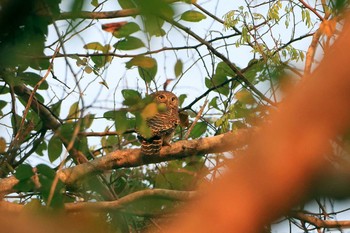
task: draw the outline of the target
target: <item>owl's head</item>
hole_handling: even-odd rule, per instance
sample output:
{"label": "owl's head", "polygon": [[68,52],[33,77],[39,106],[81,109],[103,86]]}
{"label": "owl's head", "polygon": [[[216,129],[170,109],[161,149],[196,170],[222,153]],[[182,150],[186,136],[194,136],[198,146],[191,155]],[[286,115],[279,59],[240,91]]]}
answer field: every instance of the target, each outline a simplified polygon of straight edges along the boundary
{"label": "owl's head", "polygon": [[177,111],[179,103],[177,96],[171,92],[167,91],[158,91],[156,92],[151,94],[152,98],[153,97],[155,102],[159,104],[165,104],[167,108],[176,109]]}

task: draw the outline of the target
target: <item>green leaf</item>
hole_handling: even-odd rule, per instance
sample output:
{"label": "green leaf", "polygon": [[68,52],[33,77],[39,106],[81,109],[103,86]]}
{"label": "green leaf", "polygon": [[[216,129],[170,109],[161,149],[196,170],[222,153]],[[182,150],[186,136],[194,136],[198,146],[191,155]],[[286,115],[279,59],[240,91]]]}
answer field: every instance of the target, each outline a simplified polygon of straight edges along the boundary
{"label": "green leaf", "polygon": [[198,22],[206,18],[206,16],[200,12],[192,10],[190,10],[185,12],[181,15],[181,19],[186,21],[193,22]]}
{"label": "green leaf", "polygon": [[178,59],[175,64],[174,71],[176,77],[178,77],[182,74],[183,70],[183,64],[181,59]]}
{"label": "green leaf", "polygon": [[199,137],[206,132],[207,128],[207,123],[205,122],[197,122],[197,123],[193,128],[190,134],[190,137],[194,139]]}
{"label": "green leaf", "polygon": [[27,192],[32,191],[35,187],[35,186],[31,179],[23,179],[25,180],[20,180],[14,187],[14,189],[22,192]]}
{"label": "green leaf", "polygon": [[239,101],[244,104],[255,104],[256,102],[256,101],[253,96],[252,93],[245,89],[243,89],[235,93],[235,98]]}
{"label": "green leaf", "polygon": [[69,111],[67,118],[70,119],[77,119],[79,116],[79,111],[80,113],[79,107],[79,103],[78,101],[74,103],[73,103],[70,108]]}
{"label": "green leaf", "polygon": [[183,106],[182,105],[184,101],[187,97],[187,95],[186,94],[182,94],[178,97],[179,101],[179,106]]}
{"label": "green leaf", "polygon": [[164,20],[160,19],[160,18],[153,15],[148,15],[145,19],[145,29],[151,37],[152,36],[161,37],[165,35],[167,33],[162,29],[163,23],[164,25]]}
{"label": "green leaf", "polygon": [[59,129],[60,136],[61,136],[65,138],[65,140],[69,141],[72,137],[74,130],[75,126],[76,128],[76,123],[72,122],[67,122],[62,125],[61,126]]}
{"label": "green leaf", "polygon": [[153,135],[152,134],[151,130],[146,123],[146,121],[139,113],[135,113],[136,117],[135,126],[140,135],[145,138],[149,138]]}
{"label": "green leaf", "polygon": [[115,44],[114,43],[113,47],[119,50],[132,50],[137,49],[143,47],[145,47],[144,43],[138,38],[130,36],[129,36],[124,39],[119,41]]}
{"label": "green leaf", "polygon": [[135,120],[136,119],[127,117],[126,113],[128,112],[122,110],[118,111],[109,111],[104,113],[103,117],[109,120],[114,120],[115,122],[116,131],[119,133],[123,133],[124,131],[128,129],[135,128]]}
{"label": "green leaf", "polygon": [[20,164],[16,169],[14,176],[19,180],[24,180],[30,178],[34,175],[33,168],[28,164]]}
{"label": "green leaf", "polygon": [[262,72],[265,68],[265,62],[261,61],[257,61],[259,62],[254,62],[244,74],[245,76],[250,82],[255,83],[256,83],[257,74]]}
{"label": "green leaf", "polygon": [[134,2],[135,1],[125,0],[118,0],[118,2],[122,9],[128,9],[135,8],[137,7]]}
{"label": "green leaf", "polygon": [[[35,97],[39,102],[44,103],[45,102],[44,97],[37,92],[36,92],[34,96],[35,96]],[[24,106],[26,106],[25,104]]]}
{"label": "green leaf", "polygon": [[109,60],[109,56],[101,55],[99,56],[91,56],[91,59],[94,63],[96,68],[101,68],[105,66],[108,61],[109,63],[110,58]]}
{"label": "green leaf", "polygon": [[48,166],[44,164],[38,164],[36,167],[39,174],[41,174],[49,178],[54,179],[54,178],[56,174],[56,173],[53,169]]}
{"label": "green leaf", "polygon": [[0,86],[0,95],[6,94],[10,92],[8,87],[4,86]]}
{"label": "green leaf", "polygon": [[228,76],[231,77],[235,77],[235,74],[233,70],[224,62],[219,62],[216,68],[216,73],[222,75]]}
{"label": "green leaf", "polygon": [[70,10],[73,15],[73,17],[76,17],[77,16],[79,12],[81,12],[82,9],[84,4],[84,0],[73,0],[75,1],[71,1]]}
{"label": "green leaf", "polygon": [[17,114],[12,114],[11,118],[11,122],[12,128],[14,128],[18,129],[20,125],[22,118]]}
{"label": "green leaf", "polygon": [[143,68],[139,66],[138,69],[139,74],[142,79],[147,83],[149,83],[153,80],[154,80],[155,77],[157,73],[157,63],[155,63],[155,65],[153,67],[149,68]]}
{"label": "green leaf", "polygon": [[114,120],[114,117],[117,111],[113,110],[109,111],[108,111],[103,114],[103,117],[109,120]]}
{"label": "green leaf", "polygon": [[210,101],[209,106],[215,107],[214,108],[219,110],[217,103],[218,96],[217,98],[217,96],[215,97]]}
{"label": "green leaf", "polygon": [[117,133],[121,134],[126,131],[128,127],[127,120],[127,115],[126,117],[127,112],[125,111],[115,111],[114,113],[114,117],[116,132],[119,132]]}
{"label": "green leaf", "polygon": [[87,115],[83,117],[83,122],[82,120],[83,125],[83,129],[87,129],[91,127],[91,125],[95,118],[95,114],[87,114]]}
{"label": "green leaf", "polygon": [[53,113],[57,116],[61,115],[60,114],[61,107],[62,101],[63,100],[59,100],[59,101],[53,104],[52,104],[50,108]]}
{"label": "green leaf", "polygon": [[[31,86],[34,87],[42,78],[41,76],[35,73],[30,72],[26,72],[18,75],[19,77],[23,82],[23,83]],[[45,79],[45,81],[42,82],[38,89],[43,90],[47,90],[48,88],[48,84]]]}
{"label": "green leaf", "polygon": [[49,140],[48,147],[48,155],[50,162],[54,162],[57,158],[58,159],[62,152],[62,143],[60,139],[56,136],[55,135]]}
{"label": "green leaf", "polygon": [[92,50],[96,51],[96,50],[104,52],[105,50],[105,48],[101,43],[97,42],[90,42],[92,43],[85,44],[83,47],[83,48]]}
{"label": "green leaf", "polygon": [[[207,78],[205,79],[205,83],[208,88],[211,88],[220,85],[225,82],[227,81],[227,76],[219,73],[220,74],[214,74],[211,80]],[[216,89],[214,91],[224,95],[226,96],[228,95],[230,90],[227,83],[227,85],[224,86]]]}
{"label": "green leaf", "polygon": [[140,31],[140,29],[139,25],[133,22],[128,22],[130,23],[127,23],[117,30],[113,32],[113,36],[115,36],[117,38],[121,38],[126,37],[138,31]]}
{"label": "green leaf", "polygon": [[119,138],[118,136],[112,135],[107,137],[102,137],[101,140],[101,144],[105,153],[109,153],[116,149],[120,143]]}
{"label": "green leaf", "polygon": [[7,104],[7,102],[2,100],[0,100],[0,113],[2,108],[3,109]]}
{"label": "green leaf", "polygon": [[[187,190],[193,187],[194,176],[187,172],[183,172],[179,171],[177,172],[169,172],[158,174],[155,178],[155,187],[157,188],[161,188],[179,190]],[[178,166],[174,166],[174,170],[178,170],[179,168],[182,169]]]}
{"label": "green leaf", "polygon": [[140,114],[142,117],[142,118],[146,120],[146,119],[151,118],[157,114],[159,110],[160,111],[162,111],[158,108],[163,105],[164,108],[166,109],[166,108],[165,104],[158,104],[154,102],[147,104],[142,110]]}
{"label": "green leaf", "polygon": [[34,110],[30,109],[27,114],[26,119],[29,121],[27,122],[32,122],[35,127],[34,130],[39,131],[43,128],[42,127],[43,121],[42,120]]}
{"label": "green leaf", "polygon": [[47,150],[47,145],[45,141],[41,141],[39,145],[37,147],[35,151],[39,156],[44,156],[43,151]]}
{"label": "green leaf", "polygon": [[91,3],[92,6],[97,7],[99,3],[98,4],[98,0],[92,0]]}
{"label": "green leaf", "polygon": [[149,69],[154,67],[157,63],[155,59],[153,58],[140,55],[133,58],[129,61],[126,64],[126,68],[129,69],[134,66],[140,67],[145,69]]}
{"label": "green leaf", "polygon": [[115,192],[119,195],[127,186],[127,179],[125,178],[126,177],[120,176],[116,178],[114,184],[115,184],[114,188]]}
{"label": "green leaf", "polygon": [[[54,176],[56,175],[52,174],[52,169],[48,167],[45,165],[42,166],[40,166],[40,168],[39,179],[41,184],[40,191],[46,204],[47,204],[49,196],[52,191],[51,189],[53,184]],[[51,207],[58,208],[62,208],[63,206],[63,198],[61,192],[64,191],[64,186],[62,182],[63,181],[58,180],[55,187],[50,205]]]}
{"label": "green leaf", "polygon": [[138,103],[142,100],[141,95],[138,91],[130,89],[125,89],[121,91],[124,98],[123,104],[129,106],[130,106],[134,105]]}
{"label": "green leaf", "polygon": [[111,135],[109,137],[108,135],[106,142],[106,146],[113,148],[114,147],[118,145],[119,143],[119,138],[117,136]]}

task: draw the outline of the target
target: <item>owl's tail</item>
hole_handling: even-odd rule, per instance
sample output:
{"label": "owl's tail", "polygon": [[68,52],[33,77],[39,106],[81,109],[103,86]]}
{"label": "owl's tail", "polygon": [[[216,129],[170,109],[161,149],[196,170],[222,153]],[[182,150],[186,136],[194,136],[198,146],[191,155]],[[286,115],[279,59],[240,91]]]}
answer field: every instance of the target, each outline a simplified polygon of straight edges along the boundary
{"label": "owl's tail", "polygon": [[159,137],[154,137],[150,139],[146,139],[141,137],[139,137],[139,139],[141,143],[141,153],[146,156],[150,156],[159,155],[163,142],[163,140]]}

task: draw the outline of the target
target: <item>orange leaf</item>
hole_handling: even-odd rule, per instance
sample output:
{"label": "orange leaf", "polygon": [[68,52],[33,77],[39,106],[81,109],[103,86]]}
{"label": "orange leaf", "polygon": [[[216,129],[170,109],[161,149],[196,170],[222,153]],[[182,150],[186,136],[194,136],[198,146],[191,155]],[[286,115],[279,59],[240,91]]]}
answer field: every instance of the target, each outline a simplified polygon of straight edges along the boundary
{"label": "orange leaf", "polygon": [[112,32],[113,33],[114,31],[118,31],[120,28],[126,24],[127,24],[127,21],[121,21],[123,22],[110,23],[102,24],[102,29],[108,32]]}

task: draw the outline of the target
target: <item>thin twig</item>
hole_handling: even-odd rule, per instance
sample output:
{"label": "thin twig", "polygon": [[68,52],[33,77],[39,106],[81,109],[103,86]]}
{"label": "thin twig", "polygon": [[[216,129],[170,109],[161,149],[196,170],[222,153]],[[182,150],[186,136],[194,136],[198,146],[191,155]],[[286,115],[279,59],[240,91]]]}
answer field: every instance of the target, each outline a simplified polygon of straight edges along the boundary
{"label": "thin twig", "polygon": [[208,103],[208,99],[206,99],[203,105],[197,115],[190,127],[186,133],[184,139],[186,140],[188,139],[191,132],[198,121],[202,115],[203,112],[205,107],[206,107],[207,103]]}
{"label": "thin twig", "polygon": [[255,87],[243,74],[231,61],[212,46],[209,42],[205,40],[188,28],[181,24],[169,18],[163,17],[164,20],[180,29],[190,35],[197,40],[203,44],[214,54],[218,57],[225,63],[229,66],[231,70],[237,74],[237,78],[241,80],[246,86],[249,89],[253,92],[263,100],[270,104],[274,106],[277,104],[268,98]]}
{"label": "thin twig", "polygon": [[303,0],[299,0],[299,1],[303,6],[307,8],[311,11],[322,21],[325,19],[317,12],[315,8],[313,8]]}
{"label": "thin twig", "polygon": [[318,29],[314,34],[312,38],[312,41],[307,51],[306,56],[304,72],[305,76],[306,75],[310,74],[313,61],[314,61],[314,57],[317,45],[317,44],[319,41],[321,34],[320,29]]}

